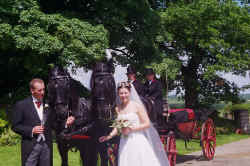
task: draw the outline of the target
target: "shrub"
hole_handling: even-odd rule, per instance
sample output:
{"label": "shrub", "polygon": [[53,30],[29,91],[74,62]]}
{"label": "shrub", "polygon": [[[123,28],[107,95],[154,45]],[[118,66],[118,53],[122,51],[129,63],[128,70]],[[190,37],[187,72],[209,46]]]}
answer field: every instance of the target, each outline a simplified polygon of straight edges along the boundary
{"label": "shrub", "polygon": [[8,127],[9,123],[7,119],[7,115],[5,109],[0,109],[0,136],[1,134],[4,130],[4,129]]}
{"label": "shrub", "polygon": [[0,135],[2,133],[4,128],[7,126],[8,122],[5,120],[1,118],[0,119]]}
{"label": "shrub", "polygon": [[215,123],[216,129],[216,133],[219,134],[228,134],[235,133],[236,128],[237,124],[236,126],[235,121],[231,120],[218,117],[214,118],[213,118]]}
{"label": "shrub", "polygon": [[241,104],[230,104],[226,105],[224,109],[226,113],[227,112],[231,112],[239,110],[246,110],[250,111],[250,103],[243,103]]}
{"label": "shrub", "polygon": [[12,131],[10,127],[6,128],[5,128],[3,132],[0,136],[0,146],[7,145],[15,145],[20,142],[21,138],[21,136]]}

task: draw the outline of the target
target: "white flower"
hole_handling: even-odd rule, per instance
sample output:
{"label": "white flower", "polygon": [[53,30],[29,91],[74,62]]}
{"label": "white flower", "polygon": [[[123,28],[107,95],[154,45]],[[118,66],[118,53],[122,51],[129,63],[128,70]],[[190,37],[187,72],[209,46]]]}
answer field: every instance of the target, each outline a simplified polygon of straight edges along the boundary
{"label": "white flower", "polygon": [[124,119],[116,119],[110,127],[115,128],[118,130],[118,135],[122,134],[121,133],[122,128],[131,127],[132,126],[130,122],[128,120]]}
{"label": "white flower", "polygon": [[49,108],[49,106],[50,105],[46,104],[44,106],[45,110],[47,108]]}

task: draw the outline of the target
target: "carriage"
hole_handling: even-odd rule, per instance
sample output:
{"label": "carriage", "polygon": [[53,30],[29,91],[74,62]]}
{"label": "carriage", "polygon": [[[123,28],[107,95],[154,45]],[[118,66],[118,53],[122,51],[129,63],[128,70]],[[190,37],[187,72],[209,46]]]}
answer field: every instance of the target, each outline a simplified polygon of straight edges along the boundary
{"label": "carriage", "polygon": [[213,112],[205,111],[196,111],[192,109],[185,108],[181,109],[170,109],[166,111],[164,115],[165,119],[165,124],[157,128],[165,150],[167,153],[170,164],[170,166],[175,166],[176,162],[177,149],[176,148],[176,137],[182,138],[186,141],[193,139],[200,140],[200,146],[202,147],[203,155],[207,160],[212,160],[214,156],[215,152],[216,142],[216,135],[215,126],[213,120],[208,116]]}
{"label": "carriage", "polygon": [[[210,160],[214,159],[216,144],[216,135],[215,126],[213,120],[209,116],[204,113],[200,112],[196,112],[192,109],[184,108],[182,109],[169,109],[165,115],[166,123],[162,126],[157,127],[158,133],[159,131],[160,138],[164,146],[165,151],[166,151],[170,166],[175,166],[176,164],[177,149],[176,148],[176,137],[182,138],[186,141],[193,139],[200,140],[200,145],[202,148],[203,155],[205,159]],[[108,150],[110,165],[115,166],[114,158],[115,154],[114,154],[117,149],[117,145],[112,145]],[[71,137],[74,139],[90,139],[90,137],[86,136],[79,135],[75,135]]]}

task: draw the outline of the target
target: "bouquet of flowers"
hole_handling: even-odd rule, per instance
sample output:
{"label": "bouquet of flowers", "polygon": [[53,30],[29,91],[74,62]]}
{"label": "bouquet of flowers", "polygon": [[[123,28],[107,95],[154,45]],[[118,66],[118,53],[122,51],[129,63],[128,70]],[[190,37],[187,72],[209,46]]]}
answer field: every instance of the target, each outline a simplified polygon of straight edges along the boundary
{"label": "bouquet of flowers", "polygon": [[124,119],[118,119],[114,120],[114,121],[111,126],[112,127],[117,129],[118,133],[119,136],[122,132],[121,133],[122,128],[131,127],[132,126],[130,122],[128,120]]}

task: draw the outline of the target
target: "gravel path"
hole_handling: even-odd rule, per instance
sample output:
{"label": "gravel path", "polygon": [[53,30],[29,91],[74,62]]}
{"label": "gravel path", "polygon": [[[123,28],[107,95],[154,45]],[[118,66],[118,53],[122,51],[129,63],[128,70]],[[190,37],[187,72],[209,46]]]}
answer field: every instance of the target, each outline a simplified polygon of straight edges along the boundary
{"label": "gravel path", "polygon": [[250,139],[245,139],[238,141],[223,145],[216,148],[216,152],[215,157],[213,160],[209,161],[205,161],[201,156],[202,152],[196,152],[186,155],[181,156],[177,156],[177,162],[176,166],[250,166]]}

